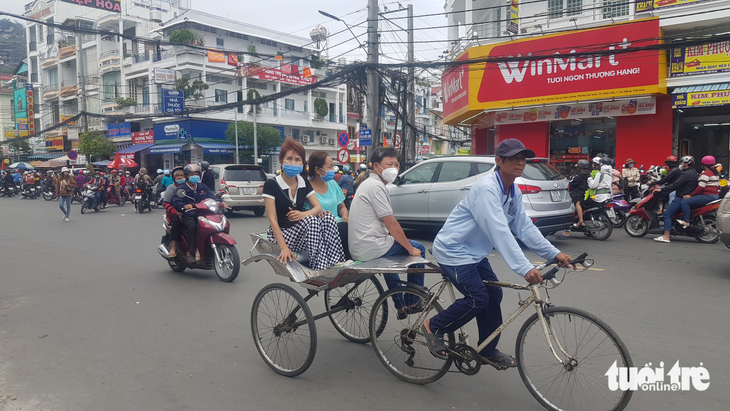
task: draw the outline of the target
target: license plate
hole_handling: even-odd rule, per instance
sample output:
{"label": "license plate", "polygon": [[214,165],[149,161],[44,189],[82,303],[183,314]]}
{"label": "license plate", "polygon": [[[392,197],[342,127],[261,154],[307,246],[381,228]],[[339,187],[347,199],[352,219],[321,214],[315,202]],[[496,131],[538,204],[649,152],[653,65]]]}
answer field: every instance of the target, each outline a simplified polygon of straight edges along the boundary
{"label": "license plate", "polygon": [[241,189],[241,194],[246,195],[254,195],[256,191],[256,188],[254,187],[247,187]]}
{"label": "license plate", "polygon": [[37,190],[35,188],[31,188],[31,192],[32,190],[33,192]]}
{"label": "license plate", "polygon": [[141,196],[137,195],[136,197],[135,195],[135,200],[140,200],[141,198]]}
{"label": "license plate", "polygon": [[551,199],[553,202],[557,202],[562,201],[562,198],[561,191],[556,190],[552,190],[550,191]]}
{"label": "license plate", "polygon": [[608,216],[612,219],[616,217],[615,211],[611,208],[610,207],[607,211]]}

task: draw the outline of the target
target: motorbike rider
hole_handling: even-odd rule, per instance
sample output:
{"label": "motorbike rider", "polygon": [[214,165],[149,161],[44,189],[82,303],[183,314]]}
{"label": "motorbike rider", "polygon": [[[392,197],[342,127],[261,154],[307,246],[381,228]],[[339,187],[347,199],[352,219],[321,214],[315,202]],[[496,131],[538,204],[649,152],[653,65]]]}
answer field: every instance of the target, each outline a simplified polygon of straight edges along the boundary
{"label": "motorbike rider", "polygon": [[165,169],[164,171],[163,169],[163,177],[161,181],[161,185],[163,188],[163,190],[166,190],[169,185],[173,183],[173,180],[170,173],[170,170]]}
{"label": "motorbike rider", "polygon": [[103,209],[107,208],[108,201],[108,197],[109,177],[104,172],[100,172],[99,176],[101,177],[99,188],[100,194],[101,208]]}
{"label": "motorbike rider", "polygon": [[19,169],[16,169],[13,174],[14,183],[20,183],[22,179],[22,175],[20,173]]}
{"label": "motorbike rider", "polygon": [[9,191],[10,187],[13,187],[15,183],[14,180],[14,176],[10,173],[5,171],[4,176],[4,188],[6,196],[9,195]]}
{"label": "motorbike rider", "polygon": [[88,186],[96,186],[97,188],[95,198],[95,203],[92,208],[100,207],[101,201],[101,192],[103,185],[103,177],[99,176],[88,179],[84,188],[88,188]]}
{"label": "motorbike rider", "polygon": [[131,199],[131,193],[134,189],[134,185],[135,181],[133,177],[131,175],[130,171],[126,170],[125,172],[124,179],[124,183],[123,185],[129,199],[130,197]]}
{"label": "motorbike rider", "polygon": [[212,190],[215,190],[215,180],[214,173],[209,168],[209,162],[203,161],[199,164],[202,170],[201,181],[205,185]]}
{"label": "motorbike rider", "polygon": [[348,165],[344,165],[342,169],[343,174],[341,178],[338,182],[338,184],[342,190],[345,197],[345,204],[348,209],[348,211],[354,194],[354,180],[352,176],[352,168]]}
{"label": "motorbike rider", "polygon": [[[194,211],[184,211],[193,209],[195,204],[205,199],[210,198],[220,202],[222,200],[212,192],[208,187],[201,183],[200,172],[199,166],[195,164],[188,164],[183,169],[186,179],[186,183],[178,187],[176,194],[181,190],[185,192],[185,197],[181,198],[176,195],[172,197],[172,203],[175,209],[183,214],[183,224],[185,228],[185,237],[188,249],[187,262],[192,264],[200,260],[200,255],[197,249],[197,231],[198,227],[197,218],[197,213]],[[226,204],[221,202],[220,208],[227,208]]]}
{"label": "motorbike rider", "polygon": [[691,209],[697,207],[702,206],[712,201],[719,199],[719,173],[715,166],[716,162],[715,157],[711,156],[704,156],[701,161],[703,171],[700,175],[697,188],[692,193],[684,196],[681,207],[682,209],[684,220],[678,220],[685,228],[690,225],[691,213]]}
{"label": "motorbike rider", "polygon": [[143,194],[147,196],[149,201],[151,195],[151,190],[154,183],[150,176],[147,175],[146,168],[140,168],[139,172],[134,180],[137,188],[142,190]]}
{"label": "motorbike rider", "polygon": [[30,171],[26,171],[24,180],[23,185],[23,191],[25,195],[28,195],[30,191],[30,188],[35,186],[35,176]]}
{"label": "motorbike rider", "polygon": [[[682,171],[678,165],[678,160],[676,156],[670,154],[665,160],[665,164],[668,170],[667,174],[659,180],[656,184],[657,186],[661,186],[673,183],[681,175]],[[664,205],[672,202],[677,195],[673,192],[666,192],[664,191],[661,193]]]}
{"label": "motorbike rider", "polygon": [[157,169],[157,174],[153,182],[155,195],[161,191],[161,190],[165,190],[161,187],[162,179],[164,178],[163,171],[162,169]]}
{"label": "motorbike rider", "polygon": [[163,196],[163,206],[166,211],[166,216],[171,225],[170,235],[171,237],[169,257],[173,258],[177,256],[177,241],[180,235],[182,224],[182,214],[176,210],[172,203],[173,198],[176,192],[178,187],[186,183],[184,171],[182,166],[178,166],[172,169],[172,177],[174,180],[172,184],[168,186]]}
{"label": "motorbike rider", "polygon": [[654,238],[655,241],[669,243],[672,225],[672,217],[679,212],[684,196],[690,195],[698,186],[698,175],[693,166],[695,161],[692,156],[685,156],[681,158],[679,167],[683,171],[674,182],[663,187],[654,189],[654,193],[660,193],[676,191],[676,197],[669,205],[664,213],[664,235]]}
{"label": "motorbike rider", "polygon": [[578,226],[584,226],[582,204],[585,194],[589,187],[588,184],[588,178],[590,177],[591,165],[587,160],[579,160],[577,164],[578,171],[571,179],[568,186],[568,189],[570,193],[571,199],[576,208],[576,213],[579,219]]}

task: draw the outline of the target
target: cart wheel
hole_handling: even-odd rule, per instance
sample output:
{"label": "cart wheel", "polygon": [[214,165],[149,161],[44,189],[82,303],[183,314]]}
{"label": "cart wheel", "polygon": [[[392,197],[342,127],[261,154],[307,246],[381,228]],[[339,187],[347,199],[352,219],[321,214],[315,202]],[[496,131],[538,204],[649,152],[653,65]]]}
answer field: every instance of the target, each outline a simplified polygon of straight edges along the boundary
{"label": "cart wheel", "polygon": [[[329,315],[330,320],[337,331],[348,340],[358,343],[366,343],[370,341],[370,333],[369,320],[371,311],[375,302],[384,291],[378,279],[373,276],[359,282],[332,289],[325,290],[324,298],[326,311],[330,311],[339,304],[349,306],[349,308]],[[386,319],[388,307],[383,303],[379,318]],[[385,324],[379,327],[381,333]]]}
{"label": "cart wheel", "polygon": [[301,374],[307,370],[314,360],[317,342],[316,329],[311,311],[307,304],[298,292],[286,284],[270,284],[262,289],[255,298],[251,312],[251,327],[255,345],[266,364],[277,373],[286,376],[293,377]]}

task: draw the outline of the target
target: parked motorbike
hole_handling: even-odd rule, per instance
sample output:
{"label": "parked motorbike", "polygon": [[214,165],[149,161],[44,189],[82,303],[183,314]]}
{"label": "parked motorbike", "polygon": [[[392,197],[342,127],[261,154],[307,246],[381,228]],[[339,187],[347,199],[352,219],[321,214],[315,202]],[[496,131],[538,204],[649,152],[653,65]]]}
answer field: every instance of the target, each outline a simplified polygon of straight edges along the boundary
{"label": "parked motorbike", "polygon": [[624,194],[615,194],[613,200],[613,209],[616,217],[610,219],[615,229],[616,228],[620,228],[624,225],[628,211],[631,209],[631,205],[626,201],[624,199]]}
{"label": "parked motorbike", "polygon": [[575,224],[570,227],[570,232],[581,232],[594,239],[600,241],[604,241],[611,236],[613,229],[612,219],[617,218],[613,208],[614,202],[605,202],[584,210],[583,220],[585,225],[581,226],[577,225],[579,216],[575,216]]}
{"label": "parked motorbike", "polygon": [[84,214],[88,209],[92,209],[97,212],[99,211],[100,205],[97,200],[98,186],[94,185],[86,185],[82,191],[82,197],[81,214]]}
{"label": "parked motorbike", "polygon": [[[206,199],[194,205],[192,211],[198,212],[198,222],[197,243],[201,261],[189,264],[185,258],[188,252],[187,244],[183,235],[177,241],[177,256],[173,258],[169,257],[171,234],[170,236],[171,226],[165,215],[163,227],[166,231],[158,248],[159,254],[168,261],[170,268],[176,272],[181,272],[188,268],[192,268],[209,270],[214,269],[220,280],[226,282],[232,282],[237,278],[241,265],[240,257],[235,245],[236,241],[229,235],[230,229],[230,224],[216,200]],[[184,190],[179,190],[178,196],[185,197]]]}
{"label": "parked motorbike", "polygon": [[[686,228],[675,220],[683,220],[683,212],[672,217],[671,235],[693,237],[700,243],[716,243],[719,238],[719,231],[716,225],[716,216],[722,199],[718,199],[698,208],[691,210],[690,226]],[[661,202],[661,195],[651,192],[634,207],[628,214],[624,227],[627,234],[633,237],[642,237],[651,231],[658,234],[665,232],[663,216],[656,213]]]}
{"label": "parked motorbike", "polygon": [[133,200],[135,205],[135,210],[139,212],[140,214],[144,213],[145,209],[152,212],[152,206],[149,200],[149,192],[145,190],[137,188],[135,192]]}
{"label": "parked motorbike", "polygon": [[47,201],[51,201],[54,199],[55,195],[55,187],[52,185],[46,184],[43,190],[42,194],[43,198]]}

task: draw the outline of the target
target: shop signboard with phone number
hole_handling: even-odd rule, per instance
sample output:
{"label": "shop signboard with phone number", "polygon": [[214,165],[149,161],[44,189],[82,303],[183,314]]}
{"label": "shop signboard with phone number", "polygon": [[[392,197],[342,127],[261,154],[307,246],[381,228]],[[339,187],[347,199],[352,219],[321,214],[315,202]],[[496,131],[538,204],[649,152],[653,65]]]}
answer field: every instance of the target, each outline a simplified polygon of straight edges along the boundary
{"label": "shop signboard with phone number", "polygon": [[556,106],[495,112],[494,125],[511,124],[517,124],[544,121],[572,120],[577,119],[626,116],[656,114],[656,97],[620,100],[614,101],[561,105]]}

